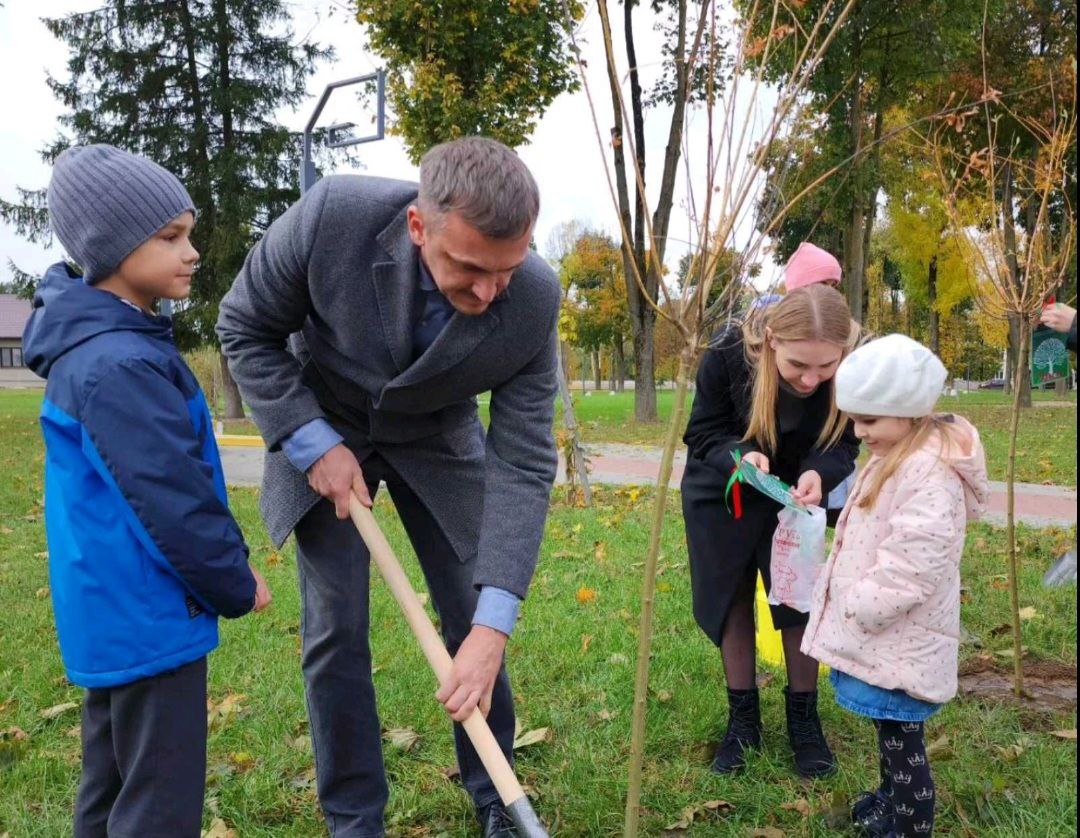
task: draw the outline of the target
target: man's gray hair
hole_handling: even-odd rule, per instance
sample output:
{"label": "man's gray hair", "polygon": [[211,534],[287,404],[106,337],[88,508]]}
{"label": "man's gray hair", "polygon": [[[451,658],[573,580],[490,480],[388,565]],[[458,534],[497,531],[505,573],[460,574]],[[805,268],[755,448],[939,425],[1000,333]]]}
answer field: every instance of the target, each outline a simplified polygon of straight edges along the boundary
{"label": "man's gray hair", "polygon": [[535,222],[539,211],[539,191],[532,174],[514,151],[500,142],[480,136],[457,139],[435,146],[425,154],[420,163],[419,203],[421,210],[442,216],[452,211],[459,213],[468,224],[487,237],[498,239],[516,238],[527,232]]}

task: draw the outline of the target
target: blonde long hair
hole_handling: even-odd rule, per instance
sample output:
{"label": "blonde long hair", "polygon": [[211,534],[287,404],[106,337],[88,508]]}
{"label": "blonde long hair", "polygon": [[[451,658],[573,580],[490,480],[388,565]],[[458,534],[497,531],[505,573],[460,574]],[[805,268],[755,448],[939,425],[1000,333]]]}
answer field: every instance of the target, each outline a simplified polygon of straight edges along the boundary
{"label": "blonde long hair", "polygon": [[[753,441],[769,454],[775,454],[779,443],[777,428],[776,409],[780,379],[775,353],[766,335],[766,328],[777,341],[824,341],[842,347],[844,357],[855,347],[861,328],[853,321],[843,294],[820,282],[793,291],[776,304],[765,310],[763,316],[753,317],[743,325],[744,352],[753,372],[753,389],[749,425],[743,441]],[[835,382],[831,379],[822,385],[830,389],[830,412],[815,446],[822,450],[832,447],[842,437],[848,418],[837,409],[833,388]]]}
{"label": "blonde long hair", "polygon": [[871,509],[876,503],[884,484],[897,470],[906,458],[914,452],[926,447],[935,436],[940,444],[939,457],[947,456],[955,447],[962,444],[951,415],[945,414],[937,414],[915,419],[909,433],[902,440],[898,441],[883,459],[881,465],[871,479],[856,505],[863,509]]}

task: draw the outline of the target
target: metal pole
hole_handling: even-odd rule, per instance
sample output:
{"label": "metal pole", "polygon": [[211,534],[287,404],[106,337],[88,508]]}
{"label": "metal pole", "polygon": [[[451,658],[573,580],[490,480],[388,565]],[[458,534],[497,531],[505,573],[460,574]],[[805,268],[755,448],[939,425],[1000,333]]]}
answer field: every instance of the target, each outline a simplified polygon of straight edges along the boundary
{"label": "metal pole", "polygon": [[314,185],[318,178],[313,159],[313,135],[317,121],[333,91],[339,88],[375,80],[376,84],[377,108],[376,133],[371,136],[346,140],[329,144],[333,147],[341,147],[369,142],[383,139],[385,134],[385,74],[382,69],[373,73],[331,83],[326,86],[303,132],[303,147],[300,171],[300,189],[302,196]]}

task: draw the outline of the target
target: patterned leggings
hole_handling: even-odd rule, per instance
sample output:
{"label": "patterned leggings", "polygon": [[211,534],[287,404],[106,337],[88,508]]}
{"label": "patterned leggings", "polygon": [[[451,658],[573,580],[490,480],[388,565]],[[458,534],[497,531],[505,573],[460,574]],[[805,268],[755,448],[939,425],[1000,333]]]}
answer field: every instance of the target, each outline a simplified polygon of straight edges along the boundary
{"label": "patterned leggings", "polygon": [[924,742],[924,725],[920,722],[901,722],[889,720],[875,720],[879,741],[881,781],[881,791],[892,800],[895,817],[895,831],[897,838],[913,838],[932,834],[934,821],[935,789]]}

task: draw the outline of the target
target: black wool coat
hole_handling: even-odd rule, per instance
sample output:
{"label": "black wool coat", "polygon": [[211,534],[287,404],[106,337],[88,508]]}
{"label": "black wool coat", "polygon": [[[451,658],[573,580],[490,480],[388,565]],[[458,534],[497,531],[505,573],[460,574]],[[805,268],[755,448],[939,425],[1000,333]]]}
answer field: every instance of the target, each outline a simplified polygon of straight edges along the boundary
{"label": "black wool coat", "polygon": [[[703,357],[696,377],[696,391],[684,441],[688,447],[687,464],[681,486],[689,555],[695,619],[707,636],[719,645],[727,615],[737,593],[752,591],[745,579],[759,568],[768,590],[771,541],[781,506],[748,486],[742,489],[743,516],[735,521],[725,502],[725,488],[734,467],[732,453],[736,448],[743,454],[763,450],[756,443],[743,441],[749,424],[754,374],[746,358],[740,329],[731,327],[719,334]],[[816,442],[829,416],[833,387],[829,381],[811,395],[801,399],[782,388],[777,401],[778,450],[762,452],[770,458],[770,472],[793,486],[805,471],[815,470],[821,477],[825,496],[852,472],[860,445],[849,422],[839,442],[823,451]],[[782,606],[771,609],[776,629],[806,624],[806,615]]]}

